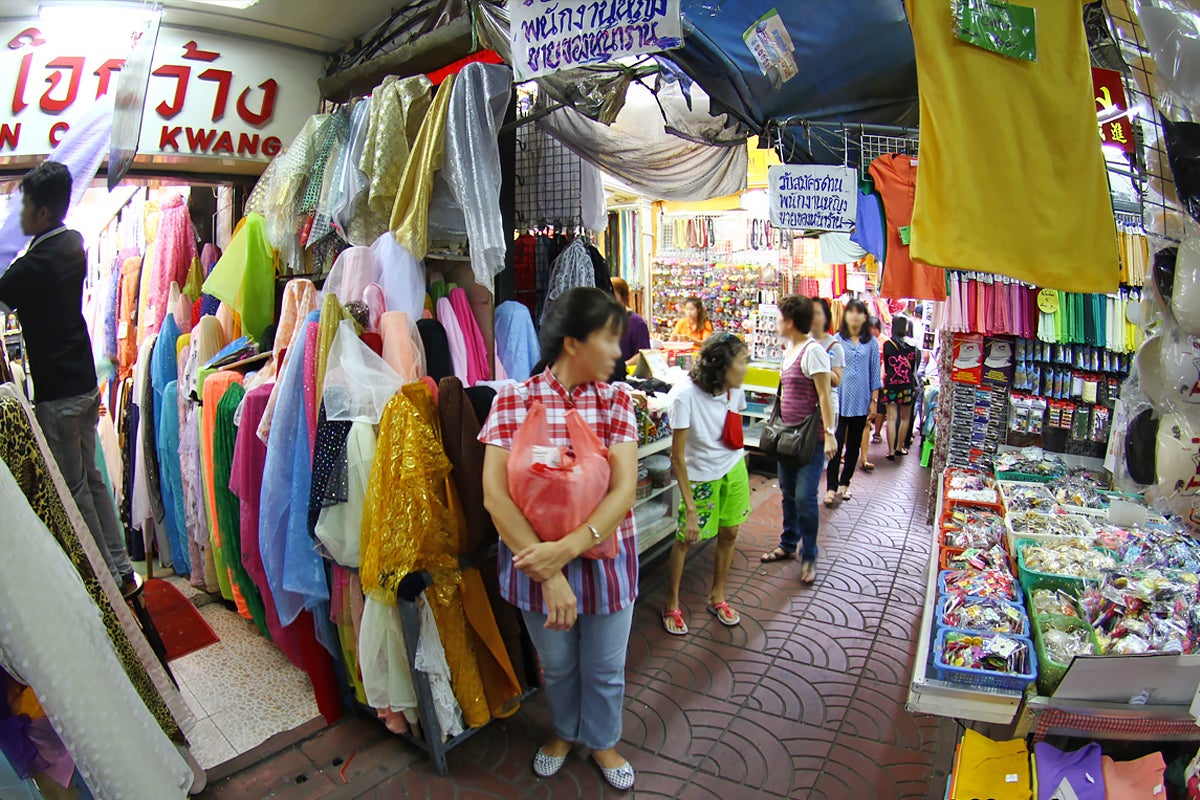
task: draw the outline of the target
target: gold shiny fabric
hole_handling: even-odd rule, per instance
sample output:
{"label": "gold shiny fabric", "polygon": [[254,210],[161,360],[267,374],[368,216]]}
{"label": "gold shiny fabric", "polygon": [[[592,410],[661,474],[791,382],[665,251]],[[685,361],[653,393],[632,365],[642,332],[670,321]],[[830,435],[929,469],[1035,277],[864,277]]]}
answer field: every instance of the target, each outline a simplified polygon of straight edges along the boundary
{"label": "gold shiny fabric", "polygon": [[323,300],[318,329],[318,349],[316,355],[316,378],[315,382],[318,405],[322,395],[329,351],[341,320],[345,318],[340,300],[335,294],[327,294]]}
{"label": "gold shiny fabric", "polygon": [[450,76],[440,86],[416,136],[393,205],[390,226],[398,243],[404,247],[419,261],[424,259],[428,250],[428,214],[435,175],[442,167],[444,159],[444,136],[454,76]]}
{"label": "gold shiny fabric", "polygon": [[389,217],[409,159],[410,145],[415,139],[430,106],[430,81],[423,75],[402,79],[390,76],[372,93],[367,132],[359,168],[371,180],[367,192],[367,211],[385,220]]}
{"label": "gold shiny fabric", "polygon": [[427,591],[450,669],[453,688],[468,727],[480,727],[493,716],[504,716],[515,712],[520,691],[508,660],[486,594],[475,570],[459,571],[458,554],[463,551],[464,521],[454,488],[449,479],[451,465],[443,449],[432,395],[425,383],[411,383],[387,404],[380,424],[378,445],[367,491],[362,526],[360,573],[366,595],[380,602],[393,604],[400,581],[411,572],[428,570],[434,583]]}

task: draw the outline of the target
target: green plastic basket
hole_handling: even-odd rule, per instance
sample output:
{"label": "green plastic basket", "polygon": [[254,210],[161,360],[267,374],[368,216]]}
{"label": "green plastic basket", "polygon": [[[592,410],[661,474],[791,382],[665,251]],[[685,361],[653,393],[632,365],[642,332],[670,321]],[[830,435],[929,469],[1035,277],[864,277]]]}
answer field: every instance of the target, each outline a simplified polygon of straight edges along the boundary
{"label": "green plastic basket", "polygon": [[994,476],[997,481],[1033,483],[1049,483],[1062,476],[1060,475],[1049,475],[1031,474],[1012,471],[996,471]]}
{"label": "green plastic basket", "polygon": [[[1045,544],[1045,542],[1032,539],[1022,538],[1015,541],[1014,548],[1017,559],[1019,583],[1026,592],[1032,587],[1055,589],[1061,589],[1069,592],[1078,598],[1088,585],[1099,583],[1101,579],[1091,579],[1040,572],[1028,569],[1025,564],[1024,553],[1024,546],[1029,545]],[[1093,548],[1111,555],[1115,559],[1116,555],[1103,548]]]}
{"label": "green plastic basket", "polygon": [[1092,626],[1082,619],[1059,615],[1045,615],[1032,618],[1032,635],[1038,659],[1039,670],[1037,684],[1039,693],[1045,696],[1052,695],[1064,677],[1070,665],[1057,662],[1050,658],[1045,647],[1043,632],[1043,627],[1051,622],[1062,629],[1086,630],[1092,645],[1093,654],[1100,654],[1099,644]]}

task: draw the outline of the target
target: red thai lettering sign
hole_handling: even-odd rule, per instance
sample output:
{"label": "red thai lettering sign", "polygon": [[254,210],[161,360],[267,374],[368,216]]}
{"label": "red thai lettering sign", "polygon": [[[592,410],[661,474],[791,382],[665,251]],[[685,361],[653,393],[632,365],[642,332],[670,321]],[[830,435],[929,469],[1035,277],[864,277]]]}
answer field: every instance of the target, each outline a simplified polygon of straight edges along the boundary
{"label": "red thai lettering sign", "polygon": [[[316,81],[324,72],[321,56],[263,42],[252,42],[205,32],[163,27],[153,57],[138,150],[139,155],[197,156],[265,161],[278,154],[320,105]],[[48,154],[78,117],[92,104],[113,94],[129,48],[127,39],[106,44],[107,37],[88,37],[81,32],[44,31],[33,22],[0,24],[0,87],[10,87],[7,103],[0,94],[0,156]]]}
{"label": "red thai lettering sign", "polygon": [[1128,113],[1128,105],[1121,74],[1114,70],[1092,67],[1094,97],[1097,109],[1100,138],[1103,143],[1119,147],[1128,153],[1132,153],[1134,148],[1133,125]]}

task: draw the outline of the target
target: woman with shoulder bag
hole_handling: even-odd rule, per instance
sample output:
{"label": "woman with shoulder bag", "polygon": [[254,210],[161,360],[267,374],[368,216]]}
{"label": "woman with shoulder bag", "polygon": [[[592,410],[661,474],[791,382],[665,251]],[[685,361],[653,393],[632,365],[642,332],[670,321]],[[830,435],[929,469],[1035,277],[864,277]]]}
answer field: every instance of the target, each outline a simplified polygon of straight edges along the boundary
{"label": "woman with shoulder bag", "polygon": [[[620,340],[627,322],[627,312],[612,296],[596,288],[582,287],[569,290],[549,307],[540,332],[541,360],[527,381],[502,387],[478,439],[486,445],[483,480],[486,506],[500,534],[499,580],[502,597],[520,609],[540,659],[555,736],[536,753],[532,768],[540,778],[557,774],[576,743],[592,749],[592,758],[611,787],[624,791],[634,786],[635,770],[614,748],[620,740],[628,643],[638,583],[638,554],[632,509],[636,490],[638,436],[632,398],[626,385],[605,383],[621,355]],[[560,539],[543,541],[544,519],[560,510],[517,505],[508,467],[528,416],[545,426],[549,446],[539,447],[538,457],[571,461],[573,440],[591,439],[593,451],[606,450],[610,477],[607,489],[584,521]],[[568,468],[555,463],[540,471]],[[616,557],[595,555],[607,548]],[[579,431],[581,418],[589,430]]]}
{"label": "woman with shoulder bag", "polygon": [[781,366],[780,394],[777,400],[779,418],[787,426],[801,426],[813,415],[817,415],[816,436],[823,437],[823,447],[818,445],[811,458],[801,465],[780,458],[777,469],[782,499],[783,529],[779,546],[761,557],[763,563],[795,559],[800,545],[802,562],[800,577],[802,583],[810,584],[815,581],[819,519],[818,491],[826,459],[836,454],[836,429],[824,423],[834,419],[831,391],[831,367],[828,353],[810,337],[814,306],[808,297],[788,296],[779,303],[779,334],[789,341]]}

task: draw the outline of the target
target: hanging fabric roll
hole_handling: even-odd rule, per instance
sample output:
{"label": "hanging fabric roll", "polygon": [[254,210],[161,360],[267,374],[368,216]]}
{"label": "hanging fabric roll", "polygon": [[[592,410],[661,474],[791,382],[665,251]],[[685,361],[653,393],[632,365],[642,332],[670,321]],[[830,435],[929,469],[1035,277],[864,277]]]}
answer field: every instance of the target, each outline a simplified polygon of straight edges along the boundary
{"label": "hanging fabric roll", "polygon": [[58,541],[102,616],[104,625],[129,679],[164,733],[174,740],[183,741],[183,728],[190,728],[195,720],[151,651],[73,503],[64,503],[63,496],[70,497],[57,466],[53,463],[40,428],[34,427],[32,412],[10,385],[0,386],[0,458],[17,478],[28,503]]}
{"label": "hanging fabric roll", "polygon": [[502,364],[509,379],[520,381],[527,379],[540,354],[537,332],[533,325],[532,318],[526,305],[515,301],[505,301],[495,308],[495,347],[498,359]]}
{"label": "hanging fabric roll", "polygon": [[241,221],[226,250],[204,282],[203,290],[229,305],[241,318],[243,331],[256,341],[261,341],[263,331],[274,320],[275,284],[275,252],[267,238],[265,218],[256,214],[250,214]]}
{"label": "hanging fabric roll", "polygon": [[168,302],[170,288],[173,282],[181,287],[187,282],[189,269],[197,256],[196,232],[193,226],[187,204],[182,196],[174,195],[162,204],[157,236],[154,241],[153,264],[149,298],[146,307],[149,316],[144,327],[147,333],[157,332],[164,318],[172,311]]}
{"label": "hanging fabric roll", "polygon": [[459,326],[462,332],[467,352],[467,367],[469,383],[472,386],[481,381],[491,380],[491,371],[487,347],[480,330],[470,301],[464,289],[458,286],[450,291],[449,299]]}
{"label": "hanging fabric roll", "polygon": [[446,123],[455,77],[451,74],[440,86],[414,140],[396,195],[389,227],[398,242],[418,260],[424,260],[428,247],[428,214],[435,173],[443,167]]}
{"label": "hanging fabric roll", "polygon": [[151,800],[184,796],[193,784],[193,772],[140,700],[99,618],[86,586],[23,495],[8,467],[0,464],[0,508],[6,521],[6,557],[0,565],[0,602],[7,622],[0,627],[0,661],[20,667],[18,678],[31,687],[97,800]]}

